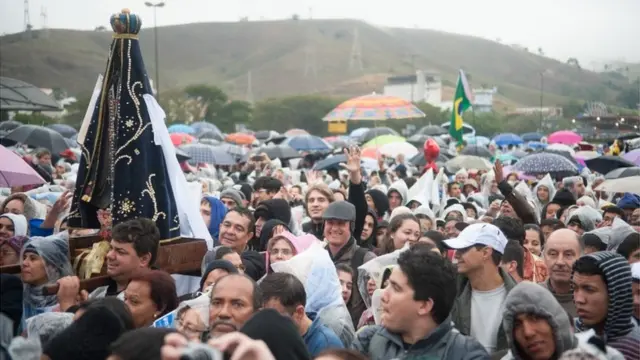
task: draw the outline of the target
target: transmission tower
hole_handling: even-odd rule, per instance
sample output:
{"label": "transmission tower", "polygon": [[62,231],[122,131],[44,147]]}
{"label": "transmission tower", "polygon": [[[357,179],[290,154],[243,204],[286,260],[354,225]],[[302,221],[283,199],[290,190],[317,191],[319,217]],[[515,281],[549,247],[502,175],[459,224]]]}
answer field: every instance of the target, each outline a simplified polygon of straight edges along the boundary
{"label": "transmission tower", "polygon": [[25,33],[30,34],[32,27],[30,19],[29,6],[29,0],[24,0],[24,23]]}
{"label": "transmission tower", "polygon": [[254,97],[252,87],[252,71],[250,70],[247,74],[247,86],[246,101],[251,104],[255,103],[254,102]]}
{"label": "transmission tower", "polygon": [[46,38],[48,35],[48,28],[47,24],[48,20],[48,15],[45,7],[43,7],[42,6],[40,15],[42,19],[42,32],[44,37]]}
{"label": "transmission tower", "polygon": [[313,24],[311,24],[312,16],[312,8],[309,8],[309,25],[307,29],[306,39],[307,43],[305,50],[305,54],[304,77],[306,78],[311,77],[311,83],[315,92],[316,88],[317,72],[316,55],[316,51],[315,46],[313,40]]}
{"label": "transmission tower", "polygon": [[360,42],[359,37],[359,32],[357,27],[354,27],[353,40],[349,66],[349,70],[363,71],[362,51]]}

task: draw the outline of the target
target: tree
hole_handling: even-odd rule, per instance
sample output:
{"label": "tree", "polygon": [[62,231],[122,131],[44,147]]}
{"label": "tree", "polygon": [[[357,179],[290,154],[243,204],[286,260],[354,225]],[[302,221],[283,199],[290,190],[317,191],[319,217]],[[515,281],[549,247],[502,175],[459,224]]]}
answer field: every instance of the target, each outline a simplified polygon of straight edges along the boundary
{"label": "tree", "polygon": [[34,112],[29,114],[25,113],[18,113],[14,116],[13,120],[20,122],[24,124],[39,125],[46,125],[58,123],[60,122],[58,118],[50,117],[42,114],[38,112]]}
{"label": "tree", "polygon": [[579,70],[581,70],[581,67],[579,62],[577,58],[573,57],[570,57],[566,62],[567,65],[573,66],[577,68]]}
{"label": "tree", "polygon": [[563,110],[563,116],[566,118],[573,118],[580,114],[582,114],[585,110],[585,105],[583,102],[573,99],[567,103],[562,106]]}
{"label": "tree", "polygon": [[540,56],[544,56],[544,52],[542,48],[540,46],[538,49],[538,53]]}
{"label": "tree", "polygon": [[77,101],[73,103],[66,108],[66,114],[62,117],[62,122],[72,126],[78,129],[82,123],[91,99],[90,96],[78,97]]}
{"label": "tree", "polygon": [[235,123],[246,123],[250,121],[251,117],[251,105],[243,101],[230,100],[225,92],[216,86],[200,85],[194,85],[187,87],[184,91],[188,98],[201,103],[205,107],[204,114],[204,119],[214,123],[221,129],[228,131],[233,131]]}
{"label": "tree", "polygon": [[282,132],[292,128],[299,128],[304,129],[311,133],[316,135],[327,134],[327,123],[321,119],[343,101],[343,99],[316,95],[302,95],[289,97],[263,100],[256,104],[253,114],[252,125],[255,130],[274,130]]}
{"label": "tree", "polygon": [[638,108],[640,100],[640,77],[638,77],[636,81],[635,81],[624,89],[619,93],[616,99],[616,104],[625,108],[634,109]]}

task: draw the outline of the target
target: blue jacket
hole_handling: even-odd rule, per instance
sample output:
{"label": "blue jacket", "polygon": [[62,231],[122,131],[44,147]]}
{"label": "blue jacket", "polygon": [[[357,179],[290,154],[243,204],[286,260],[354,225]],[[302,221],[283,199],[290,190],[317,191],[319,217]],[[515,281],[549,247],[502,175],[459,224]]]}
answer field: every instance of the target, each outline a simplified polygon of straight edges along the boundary
{"label": "blue jacket", "polygon": [[326,326],[313,314],[308,313],[309,318],[313,320],[312,324],[303,336],[304,341],[310,354],[314,358],[323,351],[329,349],[344,348],[342,341],[338,337],[331,329]]}

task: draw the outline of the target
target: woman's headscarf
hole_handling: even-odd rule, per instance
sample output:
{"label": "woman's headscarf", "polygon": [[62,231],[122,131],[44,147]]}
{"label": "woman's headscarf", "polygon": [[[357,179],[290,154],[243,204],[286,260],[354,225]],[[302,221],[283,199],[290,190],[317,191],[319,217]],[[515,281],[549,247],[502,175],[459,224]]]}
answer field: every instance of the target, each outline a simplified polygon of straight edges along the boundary
{"label": "woman's headscarf", "polygon": [[44,237],[34,237],[25,243],[21,255],[23,259],[24,253],[31,252],[37,254],[43,260],[47,278],[46,285],[36,286],[24,283],[23,291],[23,302],[25,307],[40,308],[54,306],[57,302],[57,295],[43,295],[43,286],[54,284],[62,277],[73,275],[73,270],[68,258],[69,250],[67,242],[56,236]]}
{"label": "woman's headscarf", "polygon": [[27,220],[25,216],[11,213],[6,213],[1,215],[0,214],[0,218],[4,217],[12,221],[14,228],[14,236],[28,236],[28,224]]}
{"label": "woman's headscarf", "polygon": [[211,196],[206,196],[202,197],[210,204],[211,209],[210,222],[208,230],[211,235],[216,243],[217,245],[219,235],[220,225],[224,218],[226,214],[227,210],[223,203],[218,198]]}

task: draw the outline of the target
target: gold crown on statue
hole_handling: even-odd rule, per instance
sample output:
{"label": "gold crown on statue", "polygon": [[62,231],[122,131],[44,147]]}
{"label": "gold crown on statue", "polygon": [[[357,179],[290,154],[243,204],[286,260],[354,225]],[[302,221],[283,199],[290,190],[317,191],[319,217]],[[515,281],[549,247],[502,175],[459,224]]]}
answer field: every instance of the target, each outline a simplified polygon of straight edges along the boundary
{"label": "gold crown on statue", "polygon": [[121,12],[117,14],[113,14],[110,19],[110,23],[113,30],[117,34],[124,34],[137,35],[141,29],[142,23],[141,18],[137,15],[131,14],[130,10],[125,8],[121,10]]}

